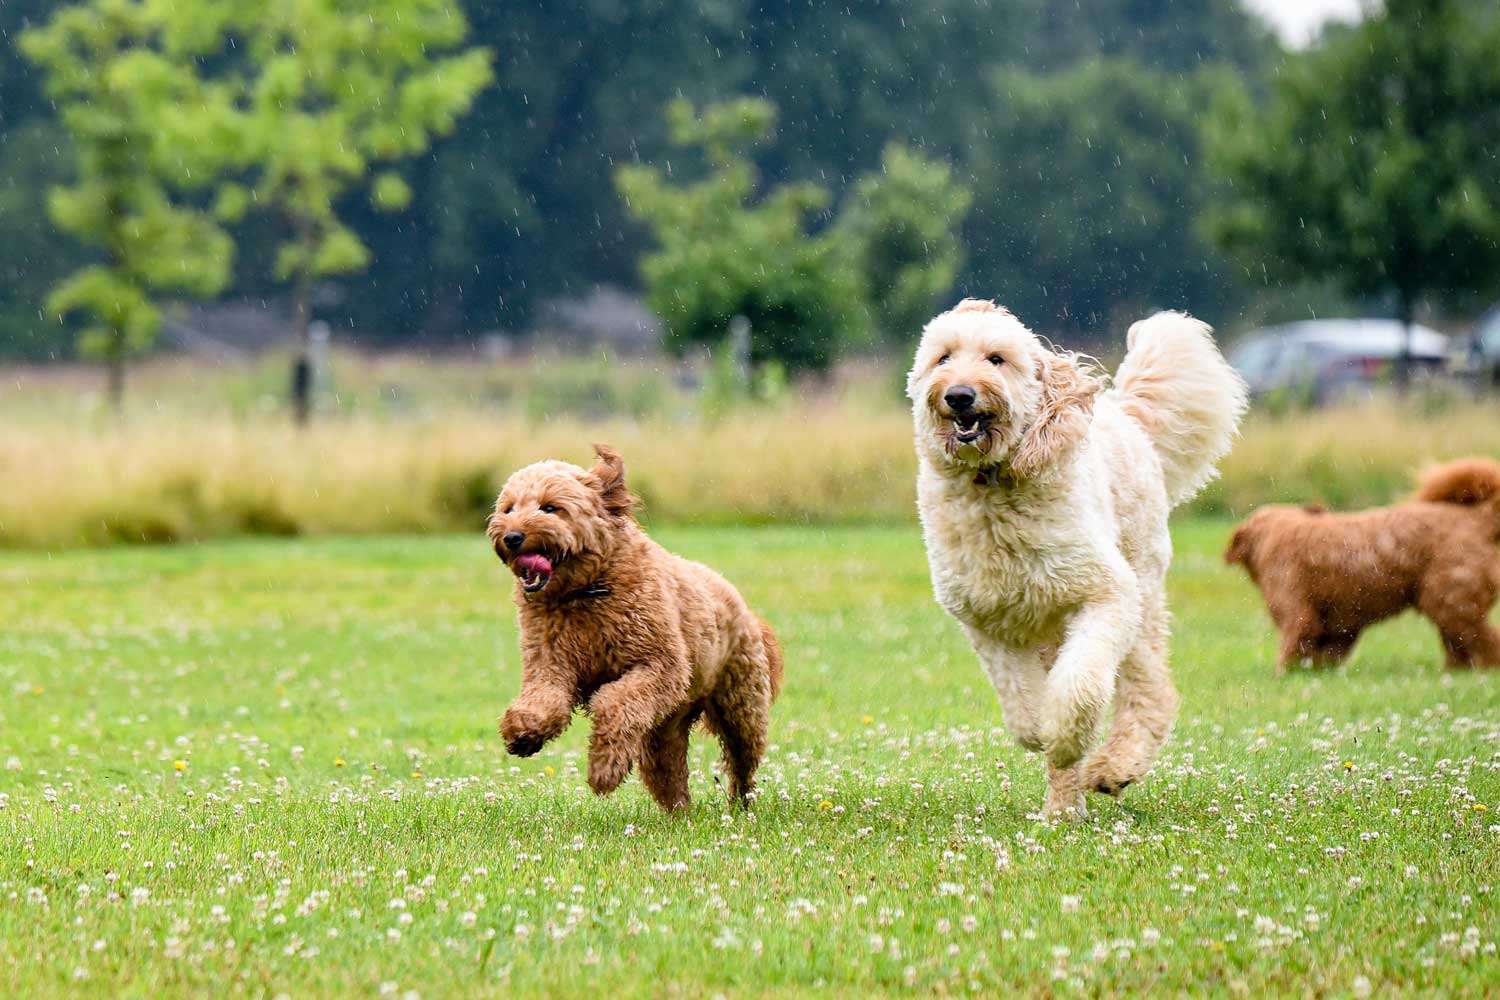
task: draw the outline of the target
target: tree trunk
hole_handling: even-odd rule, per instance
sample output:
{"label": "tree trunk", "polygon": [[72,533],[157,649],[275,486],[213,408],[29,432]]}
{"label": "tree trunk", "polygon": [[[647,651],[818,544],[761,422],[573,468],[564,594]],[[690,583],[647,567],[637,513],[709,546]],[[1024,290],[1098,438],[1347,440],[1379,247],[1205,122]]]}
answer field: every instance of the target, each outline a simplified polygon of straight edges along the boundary
{"label": "tree trunk", "polygon": [[111,408],[117,420],[123,417],[123,408],[126,368],[124,345],[124,332],[118,328],[110,331],[109,353],[106,359],[107,397]]}
{"label": "tree trunk", "polygon": [[291,386],[291,400],[294,423],[301,428],[307,425],[311,417],[313,380],[310,327],[311,288],[312,284],[310,269],[305,268],[298,275],[294,295],[294,319],[297,348],[293,363]]}
{"label": "tree trunk", "polygon": [[1414,295],[1406,289],[1399,289],[1398,294],[1398,318],[1402,328],[1402,344],[1395,371],[1395,384],[1399,395],[1406,395],[1409,389],[1412,375],[1413,347],[1413,327]]}

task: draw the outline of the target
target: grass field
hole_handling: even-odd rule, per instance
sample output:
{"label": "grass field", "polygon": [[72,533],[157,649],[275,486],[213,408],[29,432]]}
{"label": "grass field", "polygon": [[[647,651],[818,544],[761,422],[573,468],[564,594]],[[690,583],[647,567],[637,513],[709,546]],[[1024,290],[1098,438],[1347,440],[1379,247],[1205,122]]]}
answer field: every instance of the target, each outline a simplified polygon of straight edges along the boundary
{"label": "grass field", "polygon": [[781,630],[789,666],[759,800],[750,812],[727,812],[713,782],[709,740],[695,738],[694,805],[688,818],[661,816],[634,780],[604,801],[588,793],[582,774],[585,722],[531,761],[507,759],[492,726],[519,683],[509,586],[480,537],[246,540],[171,547],[4,554],[0,573],[0,979],[7,995],[622,995],[1110,994],[1491,995],[1500,981],[1500,674],[1446,675],[1426,623],[1406,618],[1373,631],[1342,672],[1272,676],[1273,639],[1249,583],[1218,563],[1225,523],[1192,519],[1178,525],[1175,662],[1185,708],[1158,770],[1119,802],[1095,800],[1089,822],[1055,828],[1037,821],[1043,769],[1004,737],[995,700],[956,629],[930,601],[920,540],[912,528],[661,530],[662,541],[718,565]]}

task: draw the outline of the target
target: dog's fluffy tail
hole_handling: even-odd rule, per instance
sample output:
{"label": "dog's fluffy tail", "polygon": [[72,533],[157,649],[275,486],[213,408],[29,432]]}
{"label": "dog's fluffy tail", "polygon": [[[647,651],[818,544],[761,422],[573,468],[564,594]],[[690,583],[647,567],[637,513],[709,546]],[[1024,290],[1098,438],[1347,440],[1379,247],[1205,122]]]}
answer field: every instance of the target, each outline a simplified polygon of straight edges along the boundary
{"label": "dog's fluffy tail", "polygon": [[1419,501],[1447,503],[1483,509],[1490,524],[1492,537],[1500,538],[1500,463],[1481,458],[1466,458],[1435,467],[1421,477],[1415,497]]}
{"label": "dog's fluffy tail", "polygon": [[768,662],[770,676],[772,700],[779,695],[782,686],[784,665],[778,641],[772,628],[764,620],[760,620],[759,624]]}
{"label": "dog's fluffy tail", "polygon": [[1216,463],[1229,449],[1248,401],[1245,383],[1223,358],[1212,339],[1210,326],[1183,313],[1161,312],[1130,327],[1127,340],[1127,354],[1117,373],[1113,392],[1120,406],[1144,428],[1162,463],[1167,494],[1173,507],[1188,500],[1216,475]]}

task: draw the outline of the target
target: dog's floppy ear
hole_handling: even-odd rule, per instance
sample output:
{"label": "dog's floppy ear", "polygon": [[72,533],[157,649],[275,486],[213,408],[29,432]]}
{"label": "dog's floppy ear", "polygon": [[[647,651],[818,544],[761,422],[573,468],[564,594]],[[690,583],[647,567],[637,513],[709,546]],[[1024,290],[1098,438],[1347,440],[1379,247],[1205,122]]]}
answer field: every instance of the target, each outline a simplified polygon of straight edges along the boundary
{"label": "dog's floppy ear", "polygon": [[1251,523],[1247,521],[1236,527],[1224,555],[1225,564],[1241,564],[1248,567],[1253,547],[1253,536]]}
{"label": "dog's floppy ear", "polygon": [[625,482],[625,468],[623,459],[617,451],[608,445],[596,443],[593,447],[599,459],[589,473],[595,483],[607,511],[618,516],[629,515],[639,500],[628,491]]}
{"label": "dog's floppy ear", "polygon": [[1080,367],[1075,358],[1043,350],[1040,356],[1041,403],[1036,418],[1023,434],[1011,459],[1011,467],[1018,476],[1028,477],[1038,473],[1084,437],[1090,424],[1094,397],[1102,387],[1100,380]]}

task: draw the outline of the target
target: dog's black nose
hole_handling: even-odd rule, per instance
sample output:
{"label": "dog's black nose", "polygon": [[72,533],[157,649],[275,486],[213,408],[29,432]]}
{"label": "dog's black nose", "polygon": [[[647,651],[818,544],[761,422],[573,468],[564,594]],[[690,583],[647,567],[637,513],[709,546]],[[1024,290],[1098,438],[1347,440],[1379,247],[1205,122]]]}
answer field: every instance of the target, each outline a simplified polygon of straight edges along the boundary
{"label": "dog's black nose", "polygon": [[963,412],[972,408],[977,398],[977,394],[972,387],[965,385],[956,385],[948,388],[944,395],[944,401],[953,412]]}
{"label": "dog's black nose", "polygon": [[505,533],[502,537],[502,541],[506,548],[513,552],[517,551],[521,547],[525,540],[525,536],[523,532],[514,530]]}

